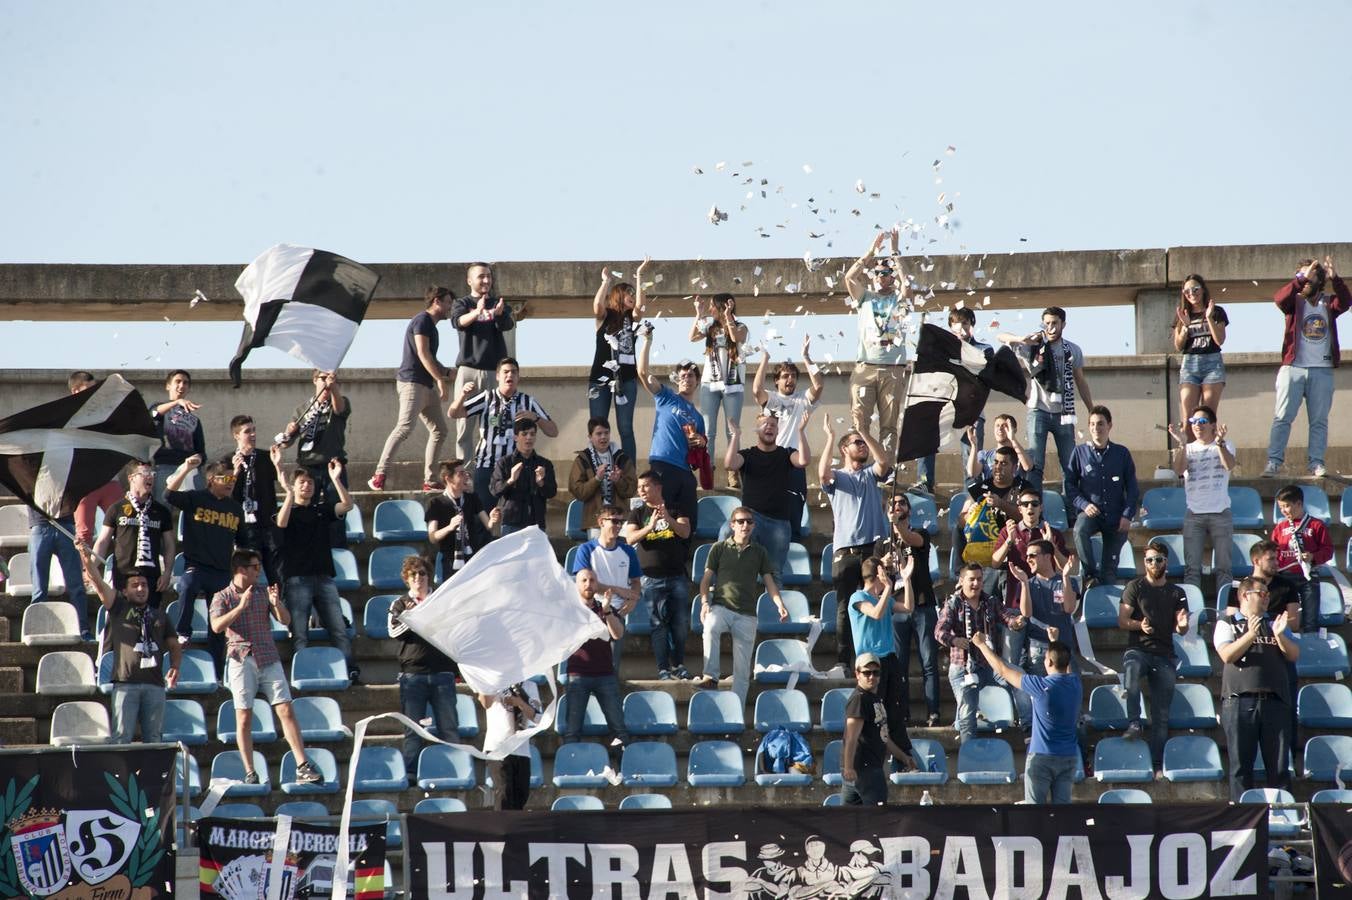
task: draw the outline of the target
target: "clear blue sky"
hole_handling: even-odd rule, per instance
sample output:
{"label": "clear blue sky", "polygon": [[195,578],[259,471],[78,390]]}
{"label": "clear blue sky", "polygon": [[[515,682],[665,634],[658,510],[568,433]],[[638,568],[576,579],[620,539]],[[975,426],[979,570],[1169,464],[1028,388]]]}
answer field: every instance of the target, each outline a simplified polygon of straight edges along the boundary
{"label": "clear blue sky", "polygon": [[[1289,9],[1261,2],[995,3],[441,3],[90,3],[8,0],[0,9],[0,262],[243,263],[279,240],[325,248],[368,262],[803,256],[858,255],[875,223],[922,222],[932,252],[1045,250],[1347,240],[1348,74],[1337,40],[1352,27],[1352,4],[1330,0]],[[240,327],[194,324],[185,301],[181,320],[141,325],[3,324],[8,367],[225,365]],[[1080,314],[1067,331],[1092,354],[1130,352],[1130,315],[1123,310]],[[364,325],[347,365],[395,365],[399,322]],[[1227,349],[1277,349],[1272,311],[1259,305],[1238,312]],[[526,363],[587,364],[591,352],[568,356],[527,322],[519,351]],[[770,198],[738,210],[747,189],[730,172],[769,180]],[[940,192],[955,206],[953,231],[935,225]],[[673,359],[689,346],[667,325],[662,355]],[[252,366],[286,365],[287,356],[259,350]],[[715,203],[731,217],[716,228],[705,217]],[[819,222],[805,211],[809,196],[824,204]],[[587,323],[571,326],[589,347]]]}

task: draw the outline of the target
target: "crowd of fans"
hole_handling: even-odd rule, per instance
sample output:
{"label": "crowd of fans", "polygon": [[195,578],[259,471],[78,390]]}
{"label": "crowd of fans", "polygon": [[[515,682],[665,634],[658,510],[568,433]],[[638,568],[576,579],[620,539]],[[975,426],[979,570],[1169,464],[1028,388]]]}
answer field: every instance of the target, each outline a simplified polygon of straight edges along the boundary
{"label": "crowd of fans", "polygon": [[[998,683],[1015,692],[1021,726],[1031,734],[1026,785],[1030,800],[1067,799],[1082,705],[1074,614],[1085,591],[1112,582],[1141,500],[1132,451],[1112,438],[1112,412],[1093,402],[1080,348],[1065,337],[1066,310],[1049,306],[1033,335],[1001,334],[1029,375],[1024,444],[1013,416],[995,416],[989,449],[982,418],[961,441],[967,488],[955,529],[956,589],[939,595],[929,572],[930,535],[911,522],[911,498],[897,483],[893,456],[906,379],[905,326],[911,298],[893,234],[883,232],[845,276],[858,322],[858,358],[849,382],[850,427],[842,433],[823,415],[816,476],[833,514],[830,579],[837,596],[837,665],[824,675],[859,683],[847,709],[845,773],[847,802],[879,802],[885,756],[913,766],[905,726],[940,724],[940,647],[945,649],[960,741],[974,735],[980,688]],[[788,617],[779,591],[791,541],[803,528],[814,417],[825,388],[805,338],[801,353],[807,372],[762,350],[750,392],[757,408],[752,440],[742,433],[749,337],[730,293],[696,301],[689,336],[703,351],[660,379],[650,363],[652,328],[643,321],[645,260],[633,285],[604,270],[594,303],[596,342],[588,383],[587,444],[575,453],[566,484],[591,532],[571,563],[581,601],[605,623],[610,638],[591,641],[569,659],[564,741],[577,739],[587,699],[595,695],[618,745],[626,741],[617,676],[625,616],[646,600],[656,678],[720,687],[722,634],[733,641],[731,690],[746,703],[761,591]],[[86,637],[84,581],[109,611],[103,649],[114,652],[112,721],[119,739],[157,739],[165,685],[172,686],[198,598],[209,603],[209,650],[233,695],[245,767],[253,699],[260,692],[277,710],[303,779],[319,776],[305,759],[269,619],[290,626],[293,648],[305,647],[312,610],[358,680],[329,548],[343,543],[343,515],[350,509],[345,438],[352,410],[336,372],[314,372],[314,388],[266,450],[249,415],[231,419],[232,450],[210,461],[189,372],[176,370],[165,379],[166,399],[149,407],[163,442],[152,458],[127,467],[126,478],[91,495],[70,522],[30,519],[34,601],[47,600],[48,562],[59,558]],[[368,486],[383,491],[389,462],[418,418],[429,432],[424,459],[427,539],[450,577],[496,536],[545,523],[547,503],[560,491],[553,464],[536,442],[559,429],[540,402],[527,393],[503,335],[515,326],[511,310],[495,293],[491,266],[474,263],[463,298],[442,286],[427,288],[425,309],[409,321],[397,376],[397,417]],[[1294,743],[1296,631],[1318,628],[1317,568],[1332,557],[1326,529],[1305,511],[1298,485],[1277,493],[1282,520],[1253,551],[1254,576],[1241,581],[1213,634],[1223,664],[1222,720],[1231,748],[1233,793],[1251,786],[1255,747],[1281,754]],[[1206,545],[1214,549],[1217,586],[1231,584],[1229,481],[1236,453],[1217,414],[1226,377],[1222,354],[1228,319],[1197,274],[1182,285],[1174,330],[1184,420],[1170,427],[1173,468],[1185,487],[1184,582],[1200,587]],[[1310,419],[1310,475],[1322,476],[1333,368],[1339,360],[1336,320],[1352,299],[1328,258],[1305,261],[1274,299],[1287,318],[1266,476],[1279,474],[1291,422],[1303,397]],[[1130,635],[1124,659],[1130,739],[1139,737],[1140,682],[1150,689],[1149,746],[1159,768],[1175,676],[1173,635],[1191,629],[1184,592],[1164,576],[1168,547],[1153,541],[1144,552],[1145,573],[1123,590],[1118,625]],[[401,708],[414,719],[430,705],[441,734],[455,731],[456,665],[399,621],[433,590],[429,562],[411,557],[402,568],[407,591],[390,609],[390,635],[399,642]],[[698,521],[698,489],[711,489],[718,461],[741,499],[695,584],[704,648],[701,672],[693,676],[684,657],[692,610],[688,562]],[[518,686],[502,697],[481,697],[502,732],[526,725],[540,709],[534,686]],[[1047,437],[1055,441],[1071,528],[1062,534],[1042,516]],[[178,550],[185,556],[176,622],[158,608]],[[632,428],[641,385],[654,401],[651,441],[641,449]],[[911,716],[908,687],[912,642],[919,656],[925,714]],[[439,323],[448,319],[460,340],[455,366],[439,362]],[[525,801],[520,757],[502,770],[510,804]],[[971,310],[954,309],[949,329],[978,348]],[[933,457],[919,461],[915,494],[934,492]],[[455,458],[442,460],[450,419],[456,421]],[[403,752],[412,765],[421,741],[410,731]],[[95,379],[82,371],[69,379],[74,393]],[[1268,781],[1281,787],[1285,767],[1268,766]],[[105,509],[103,528],[93,535],[93,508]],[[110,556],[112,569],[106,585],[99,563]]]}

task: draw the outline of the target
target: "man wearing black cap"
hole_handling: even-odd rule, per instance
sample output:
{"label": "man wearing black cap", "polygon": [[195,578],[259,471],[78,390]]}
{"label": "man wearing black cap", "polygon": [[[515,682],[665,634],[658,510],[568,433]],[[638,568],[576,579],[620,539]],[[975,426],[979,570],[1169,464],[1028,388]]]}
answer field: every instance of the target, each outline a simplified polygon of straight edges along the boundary
{"label": "man wearing black cap", "polygon": [[881,674],[881,661],[875,654],[866,652],[859,655],[854,664],[858,686],[847,701],[842,753],[842,782],[841,797],[843,805],[884,805],[887,798],[886,752],[899,761],[903,771],[914,768],[911,753],[912,748],[904,726],[898,722],[894,737],[890,730],[886,707],[878,690]]}

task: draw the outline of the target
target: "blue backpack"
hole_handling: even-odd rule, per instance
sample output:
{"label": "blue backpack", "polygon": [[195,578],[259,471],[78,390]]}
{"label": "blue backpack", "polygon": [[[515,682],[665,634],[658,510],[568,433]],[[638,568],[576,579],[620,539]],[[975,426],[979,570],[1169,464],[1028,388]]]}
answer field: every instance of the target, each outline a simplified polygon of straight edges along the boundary
{"label": "blue backpack", "polygon": [[814,770],[814,761],[809,745],[801,734],[783,727],[778,727],[768,733],[762,740],[757,751],[760,762],[760,771],[767,773],[785,774],[791,771],[812,774]]}

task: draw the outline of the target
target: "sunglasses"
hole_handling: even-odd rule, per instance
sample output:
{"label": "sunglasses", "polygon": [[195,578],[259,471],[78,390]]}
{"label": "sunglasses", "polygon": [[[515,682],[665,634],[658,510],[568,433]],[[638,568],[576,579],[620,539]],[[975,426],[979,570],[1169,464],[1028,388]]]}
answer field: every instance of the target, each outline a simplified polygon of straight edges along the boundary
{"label": "sunglasses", "polygon": [[1042,501],[1038,500],[1021,501],[1018,501],[1018,506],[1023,507],[1036,508],[1042,506]]}
{"label": "sunglasses", "polygon": [[1041,556],[1041,552],[1031,552],[1026,554],[1026,559],[1035,559]]}
{"label": "sunglasses", "polygon": [[874,668],[868,668],[866,669],[862,669],[856,670],[857,675],[861,677],[875,678],[880,676],[880,669]]}
{"label": "sunglasses", "polygon": [[754,520],[742,518],[743,519],[737,519],[731,520],[731,524],[736,525],[750,525],[754,524]]}
{"label": "sunglasses", "polygon": [[1167,556],[1148,556],[1143,559],[1148,564],[1162,564],[1167,562]]}
{"label": "sunglasses", "polygon": [[850,446],[867,446],[865,441],[857,438],[857,439],[848,442],[847,445]]}
{"label": "sunglasses", "polygon": [[233,484],[237,481],[236,476],[232,475],[220,475],[214,476],[212,480],[222,484]]}
{"label": "sunglasses", "polygon": [[1250,590],[1244,592],[1246,596],[1258,596],[1265,597],[1270,595],[1268,590]]}
{"label": "sunglasses", "polygon": [[1204,417],[1197,417],[1188,419],[1189,424],[1196,425],[1206,425],[1211,423],[1211,419]]}
{"label": "sunglasses", "polygon": [[1199,287],[1194,286],[1192,287],[1187,287],[1183,289],[1183,293],[1189,295],[1200,295],[1203,293],[1203,289]]}

